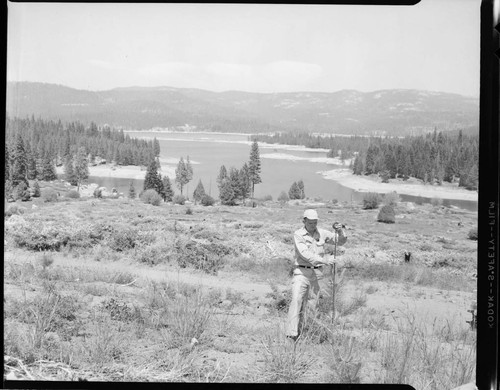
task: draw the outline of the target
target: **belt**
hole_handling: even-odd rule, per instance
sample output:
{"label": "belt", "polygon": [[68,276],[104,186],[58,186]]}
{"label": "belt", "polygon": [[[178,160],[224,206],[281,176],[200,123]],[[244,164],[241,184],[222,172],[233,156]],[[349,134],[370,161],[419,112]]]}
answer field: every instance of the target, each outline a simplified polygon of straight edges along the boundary
{"label": "belt", "polygon": [[310,266],[298,265],[298,267],[302,268],[313,269],[317,269],[321,267],[322,266]]}

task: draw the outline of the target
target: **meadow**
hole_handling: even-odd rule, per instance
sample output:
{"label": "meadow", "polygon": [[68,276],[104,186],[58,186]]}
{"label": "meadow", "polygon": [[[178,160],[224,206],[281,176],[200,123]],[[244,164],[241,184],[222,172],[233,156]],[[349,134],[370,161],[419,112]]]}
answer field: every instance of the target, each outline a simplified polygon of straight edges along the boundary
{"label": "meadow", "polygon": [[[475,380],[476,331],[469,323],[469,308],[475,299],[477,248],[474,232],[477,225],[477,213],[436,204],[396,203],[396,223],[377,222],[378,209],[365,210],[360,203],[314,200],[280,202],[260,199],[256,207],[160,203],[159,207],[134,199],[74,197],[62,182],[42,183],[42,197],[29,202],[5,203],[4,260],[4,370],[6,379],[73,381],[323,383],[407,383],[418,389],[450,389]],[[349,237],[341,255],[348,265],[339,271],[333,302],[327,288],[320,300],[320,318],[307,318],[301,338],[294,344],[283,336],[290,293],[290,273],[293,254],[293,232],[300,227],[303,209],[314,206],[320,215],[319,227],[329,228],[335,220],[346,224]],[[44,188],[53,187],[61,194],[57,199],[43,197]],[[333,321],[329,312],[334,303],[339,314]],[[403,261],[406,250],[412,253],[410,262]]]}

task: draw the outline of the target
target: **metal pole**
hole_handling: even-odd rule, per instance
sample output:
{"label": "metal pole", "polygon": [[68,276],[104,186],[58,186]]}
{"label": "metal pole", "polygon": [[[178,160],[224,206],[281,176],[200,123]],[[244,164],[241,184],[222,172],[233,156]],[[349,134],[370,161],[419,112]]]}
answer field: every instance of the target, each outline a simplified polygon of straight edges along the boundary
{"label": "metal pole", "polygon": [[[336,263],[333,264],[332,273],[332,315],[331,320],[332,324],[333,324],[335,316],[335,294],[336,274]],[[334,253],[334,260],[336,259],[337,243],[337,233],[335,232]]]}

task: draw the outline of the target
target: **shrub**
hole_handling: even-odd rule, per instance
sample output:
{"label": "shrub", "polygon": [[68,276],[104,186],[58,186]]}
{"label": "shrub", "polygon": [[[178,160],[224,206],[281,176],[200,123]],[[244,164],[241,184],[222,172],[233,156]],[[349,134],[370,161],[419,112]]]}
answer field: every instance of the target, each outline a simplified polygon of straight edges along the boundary
{"label": "shrub", "polygon": [[132,228],[124,227],[126,228],[114,230],[111,234],[108,244],[110,248],[118,252],[133,248],[135,247],[138,239],[138,234],[136,230]]}
{"label": "shrub", "polygon": [[12,204],[7,207],[4,212],[4,216],[9,217],[13,215],[23,215],[26,210],[27,209],[16,204]]}
{"label": "shrub", "polygon": [[381,200],[379,194],[370,192],[370,193],[365,194],[363,198],[363,209],[374,209],[378,208],[379,205]]}
{"label": "shrub", "polygon": [[216,274],[225,265],[224,257],[232,252],[231,248],[227,247],[224,245],[216,243],[202,244],[191,241],[183,242],[182,240],[178,240],[175,244],[175,248],[177,253],[177,261],[180,267],[184,268],[189,265],[210,274]]}
{"label": "shrub", "polygon": [[14,195],[14,200],[29,201],[31,197],[28,185],[24,182],[22,182],[18,184],[18,185],[14,190],[13,196]]}
{"label": "shrub", "polygon": [[172,200],[174,204],[184,205],[186,200],[186,198],[182,195],[175,195]]}
{"label": "shrub", "polygon": [[384,195],[383,200],[384,205],[395,207],[397,206],[400,200],[400,198],[398,194],[394,191],[395,192],[388,193]]}
{"label": "shrub", "polygon": [[384,205],[381,209],[378,215],[377,219],[379,222],[390,223],[395,223],[395,212],[393,207],[389,205]]}
{"label": "shrub", "polygon": [[33,197],[40,197],[41,195],[41,191],[40,186],[38,181],[35,181],[33,187]]}
{"label": "shrub", "polygon": [[191,207],[187,207],[186,212],[187,215],[192,215],[193,213],[193,209],[192,211]]}
{"label": "shrub", "polygon": [[266,195],[260,198],[259,199],[259,200],[264,202],[265,201],[272,201],[273,199],[271,195]]}
{"label": "shrub", "polygon": [[102,189],[100,188],[96,188],[93,193],[93,196],[96,198],[102,198]]}
{"label": "shrub", "polygon": [[204,206],[211,206],[215,204],[215,199],[209,195],[204,195],[201,200],[201,204]]}
{"label": "shrub", "polygon": [[46,202],[57,202],[58,197],[58,193],[53,189],[49,188],[43,188],[41,192],[41,196],[45,203]]}
{"label": "shrub", "polygon": [[280,195],[279,195],[277,200],[282,203],[288,202],[290,198],[289,198],[288,194],[284,191],[281,191]]}
{"label": "shrub", "polygon": [[431,200],[431,204],[436,207],[441,206],[443,202],[444,201],[440,198],[432,198]]}
{"label": "shrub", "polygon": [[78,191],[74,190],[70,190],[66,195],[67,198],[76,199],[80,198],[80,193]]}
{"label": "shrub", "polygon": [[143,202],[147,204],[151,204],[155,206],[159,206],[160,205],[162,201],[162,197],[153,189],[147,189],[147,190],[141,193],[140,198]]}
{"label": "shrub", "polygon": [[471,240],[478,240],[478,230],[476,226],[475,228],[471,229],[468,233],[468,238]]}

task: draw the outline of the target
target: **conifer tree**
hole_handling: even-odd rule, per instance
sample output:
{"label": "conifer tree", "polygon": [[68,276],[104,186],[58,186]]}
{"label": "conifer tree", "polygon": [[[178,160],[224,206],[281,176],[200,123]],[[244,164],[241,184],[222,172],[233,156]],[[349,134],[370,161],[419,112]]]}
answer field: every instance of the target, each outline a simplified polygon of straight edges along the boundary
{"label": "conifer tree", "polygon": [[304,184],[302,180],[302,179],[297,182],[297,186],[300,192],[300,199],[305,199],[305,193]]}
{"label": "conifer tree", "polygon": [[288,193],[290,199],[292,200],[297,199],[301,199],[301,192],[297,182],[294,182],[291,186]]}
{"label": "conifer tree", "polygon": [[162,180],[163,182],[164,192],[163,190],[164,196],[164,201],[167,202],[171,202],[173,198],[174,194],[174,193],[170,179],[168,176],[164,176]]}
{"label": "conifer tree", "polygon": [[204,187],[200,179],[198,184],[196,188],[193,193],[193,198],[195,201],[196,202],[200,202],[205,195],[206,195]]}
{"label": "conifer tree", "polygon": [[65,180],[71,184],[72,185],[76,185],[78,184],[78,180],[75,171],[73,163],[71,156],[67,156],[64,167],[65,176]]}
{"label": "conifer tree", "polygon": [[160,146],[159,142],[156,137],[153,140],[153,150],[155,158],[160,156]]}
{"label": "conifer tree", "polygon": [[244,164],[239,173],[240,189],[241,196],[244,200],[246,198],[250,195],[251,189],[251,184],[249,172],[249,168],[246,162]]}
{"label": "conifer tree", "polygon": [[154,189],[158,194],[160,191],[163,187],[163,183],[161,178],[157,170],[157,164],[155,159],[151,159],[147,169],[145,178],[144,182],[144,186],[143,190],[145,191],[148,189]]}
{"label": "conifer tree", "polygon": [[88,179],[89,175],[88,161],[86,151],[84,147],[79,147],[75,160],[74,169],[75,176],[77,181],[78,191],[79,191],[81,185],[84,181]]}
{"label": "conifer tree", "polygon": [[33,192],[33,197],[40,197],[41,195],[41,191],[40,186],[38,180],[35,180],[34,185],[33,183],[33,188],[34,194]]}
{"label": "conifer tree", "polygon": [[181,157],[177,167],[175,171],[176,176],[175,180],[177,185],[181,192],[181,196],[183,193],[183,189],[185,185],[190,181],[189,176],[190,174],[188,169],[184,161],[183,157]]}
{"label": "conifer tree", "polygon": [[225,179],[228,177],[227,170],[223,164],[220,168],[219,175],[218,175],[216,180],[219,191],[220,193],[222,185]]}
{"label": "conifer tree", "polygon": [[135,199],[136,197],[136,193],[135,188],[132,181],[131,180],[129,186],[129,190],[128,197],[131,199]]}
{"label": "conifer tree", "polygon": [[221,204],[226,205],[235,205],[235,201],[236,197],[233,188],[229,179],[230,178],[225,178],[227,179],[224,179],[221,185],[220,191],[220,195],[219,195],[221,202]]}
{"label": "conifer tree", "polygon": [[17,187],[19,183],[24,182],[28,187],[27,172],[27,159],[25,147],[24,142],[20,134],[17,135],[13,156],[13,160],[12,169],[10,177],[13,187]]}
{"label": "conifer tree", "polygon": [[249,164],[249,177],[251,184],[251,197],[254,198],[254,193],[255,185],[262,182],[260,175],[261,169],[261,165],[259,152],[258,143],[255,139],[251,147],[250,157]]}
{"label": "conifer tree", "polygon": [[56,170],[53,162],[49,155],[47,155],[43,157],[42,162],[42,166],[41,179],[45,181],[49,181],[56,180],[57,178]]}

